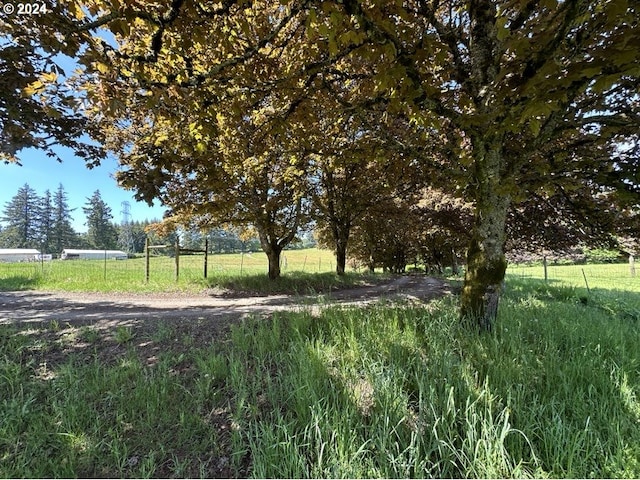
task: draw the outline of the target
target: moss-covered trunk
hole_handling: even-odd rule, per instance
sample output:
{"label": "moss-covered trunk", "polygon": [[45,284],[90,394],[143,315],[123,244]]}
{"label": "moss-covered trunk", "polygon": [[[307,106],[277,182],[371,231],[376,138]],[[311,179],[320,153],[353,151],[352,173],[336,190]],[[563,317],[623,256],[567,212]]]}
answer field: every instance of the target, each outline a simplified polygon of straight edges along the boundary
{"label": "moss-covered trunk", "polygon": [[481,330],[490,331],[498,312],[499,297],[507,265],[504,252],[506,218],[511,198],[500,181],[502,165],[501,151],[499,147],[488,148],[484,145],[476,143],[474,147],[476,159],[475,170],[477,183],[476,196],[476,211],[471,241],[467,254],[467,263],[465,279],[461,299],[461,318],[466,322],[476,325]]}

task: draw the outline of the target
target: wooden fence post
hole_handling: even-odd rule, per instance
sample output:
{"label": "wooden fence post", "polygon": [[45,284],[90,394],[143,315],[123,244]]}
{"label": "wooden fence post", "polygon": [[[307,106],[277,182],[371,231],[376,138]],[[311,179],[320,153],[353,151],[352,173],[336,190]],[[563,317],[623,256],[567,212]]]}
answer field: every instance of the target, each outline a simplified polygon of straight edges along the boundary
{"label": "wooden fence post", "polygon": [[179,239],[176,239],[175,248],[175,280],[176,282],[180,279],[179,278],[180,248]]}
{"label": "wooden fence post", "polygon": [[547,257],[545,255],[543,258],[544,276],[544,280],[546,284],[548,280],[548,271],[547,267],[548,267]]}
{"label": "wooden fence post", "polygon": [[205,238],[204,258],[204,278],[207,279],[208,261],[208,248],[209,250],[208,238]]}
{"label": "wooden fence post", "polygon": [[145,240],[145,283],[149,284],[150,259],[150,247],[149,249],[150,242],[148,237],[146,237]]}
{"label": "wooden fence post", "polygon": [[629,263],[630,273],[631,277],[636,277],[635,262],[633,254],[630,254],[629,257]]}

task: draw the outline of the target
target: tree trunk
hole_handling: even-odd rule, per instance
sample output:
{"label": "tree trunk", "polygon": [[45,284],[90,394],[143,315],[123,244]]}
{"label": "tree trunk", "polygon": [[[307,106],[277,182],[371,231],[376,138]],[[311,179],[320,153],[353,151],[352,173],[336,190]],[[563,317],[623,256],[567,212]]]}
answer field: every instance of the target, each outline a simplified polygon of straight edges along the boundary
{"label": "tree trunk", "polygon": [[335,221],[332,227],[332,232],[335,245],[336,265],[336,271],[337,275],[344,275],[346,268],[346,254],[348,242],[350,234],[350,228],[351,226],[349,221],[342,223]]}
{"label": "tree trunk", "polygon": [[280,266],[281,249],[272,246],[268,251],[264,250],[268,258],[268,268],[269,266],[268,275],[271,280],[279,278],[281,273]]}
{"label": "tree trunk", "polygon": [[337,275],[345,275],[346,265],[346,245],[336,245],[336,271]]}
{"label": "tree trunk", "polygon": [[473,146],[477,151],[475,169],[477,183],[476,198],[476,212],[471,241],[467,254],[467,266],[461,300],[461,317],[463,321],[476,325],[482,331],[490,331],[497,316],[499,297],[507,265],[504,253],[506,219],[511,197],[505,192],[500,180],[502,160],[499,146],[488,150],[482,144]]}
{"label": "tree trunk", "polygon": [[336,239],[336,247],[335,251],[336,257],[336,271],[337,275],[345,275],[346,268],[347,250],[348,240],[349,236],[348,229],[346,235],[342,235]]}

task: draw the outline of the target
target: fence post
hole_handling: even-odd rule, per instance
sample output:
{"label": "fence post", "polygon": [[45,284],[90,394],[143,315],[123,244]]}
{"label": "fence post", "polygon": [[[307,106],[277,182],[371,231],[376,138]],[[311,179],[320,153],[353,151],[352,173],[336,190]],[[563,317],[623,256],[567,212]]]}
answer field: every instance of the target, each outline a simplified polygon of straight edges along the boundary
{"label": "fence post", "polygon": [[548,280],[548,271],[547,267],[548,265],[546,256],[543,256],[544,277],[545,284]]}
{"label": "fence post", "polygon": [[635,262],[633,254],[630,254],[629,257],[629,263],[630,273],[631,277],[636,277]]}
{"label": "fence post", "polygon": [[584,268],[582,268],[582,274],[586,285],[587,291],[590,295],[590,289],[588,284],[586,275],[584,271]]}
{"label": "fence post", "polygon": [[204,260],[204,278],[207,279],[208,261],[208,251],[209,247],[208,242],[208,238],[205,238]]}
{"label": "fence post", "polygon": [[179,271],[180,247],[179,240],[177,237],[175,245],[175,281],[177,282],[179,279]]}
{"label": "fence post", "polygon": [[146,237],[145,240],[145,283],[149,284],[150,259],[150,247],[149,249],[150,242],[148,237]]}
{"label": "fence post", "polygon": [[107,251],[105,247],[104,254],[104,279],[106,282],[107,272]]}

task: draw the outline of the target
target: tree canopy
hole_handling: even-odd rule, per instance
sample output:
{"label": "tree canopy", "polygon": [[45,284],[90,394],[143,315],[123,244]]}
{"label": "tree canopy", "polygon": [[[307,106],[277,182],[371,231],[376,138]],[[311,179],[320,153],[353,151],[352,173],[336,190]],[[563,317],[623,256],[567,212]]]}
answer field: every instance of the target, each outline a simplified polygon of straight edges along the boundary
{"label": "tree canopy", "polygon": [[78,156],[86,159],[90,165],[103,158],[104,153],[99,145],[89,139],[91,124],[81,110],[82,93],[69,81],[74,72],[62,65],[73,65],[72,60],[85,48],[91,37],[88,26],[77,23],[69,7],[71,2],[62,1],[52,5],[42,3],[45,7],[43,12],[31,15],[3,14],[0,19],[0,160],[20,163],[21,151],[30,148],[38,149],[61,161],[54,147],[61,146],[72,148]]}
{"label": "tree canopy", "polygon": [[[638,181],[637,145],[640,67],[636,47],[640,42],[638,6],[626,0],[413,0],[401,1],[355,0],[312,2],[307,0],[198,2],[97,1],[64,4],[81,32],[93,32],[80,59],[85,68],[78,79],[96,140],[118,155],[123,170],[118,179],[144,199],[161,198],[185,221],[190,217],[219,218],[220,212],[239,212],[238,204],[220,196],[228,184],[235,200],[263,189],[261,212],[272,219],[274,198],[287,198],[291,209],[308,199],[309,162],[317,155],[326,161],[333,136],[322,137],[323,120],[339,126],[349,115],[359,119],[354,135],[377,131],[383,158],[399,151],[419,161],[421,179],[473,202],[475,211],[468,249],[461,315],[487,330],[496,314],[500,287],[506,270],[505,249],[508,215],[513,207],[536,196],[569,198],[581,188],[598,193],[615,191],[631,205],[637,204]],[[256,168],[260,175],[270,177],[268,187],[253,180]],[[278,243],[290,236],[278,234]]]}

